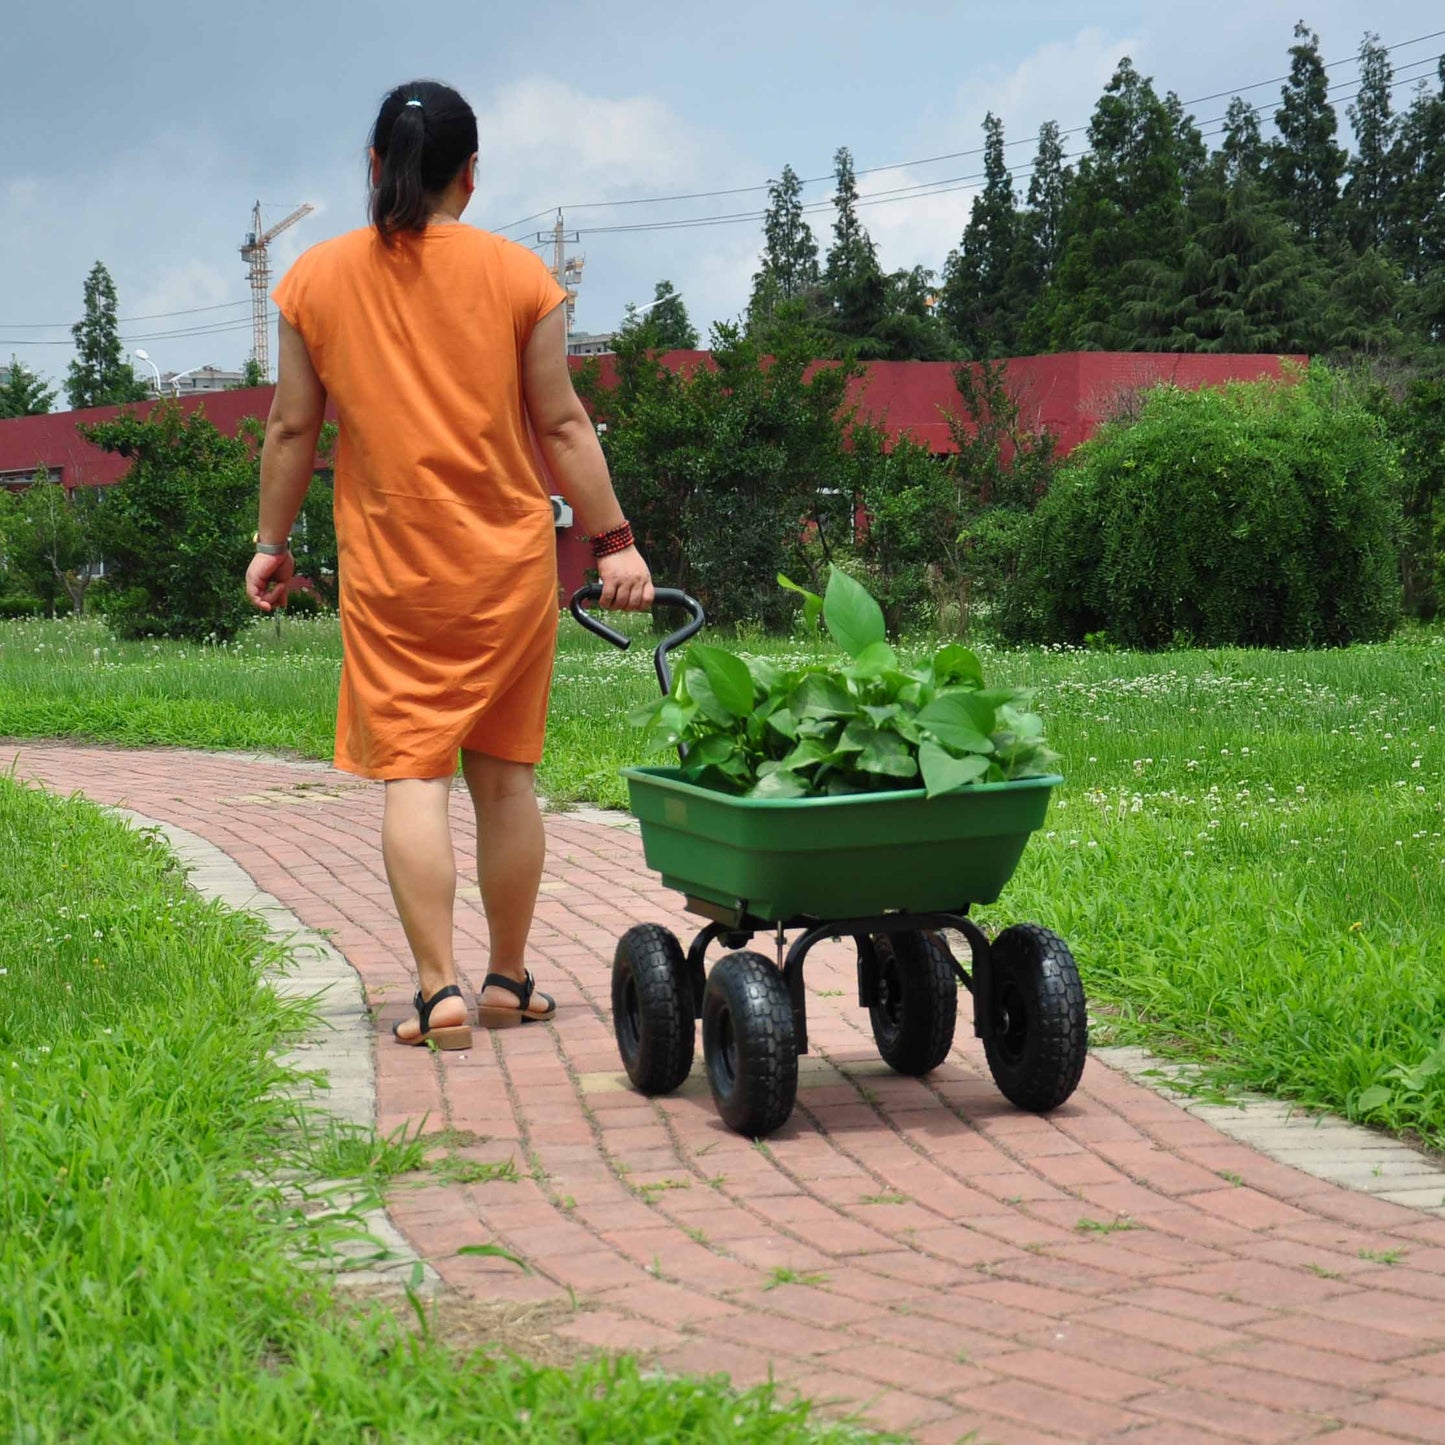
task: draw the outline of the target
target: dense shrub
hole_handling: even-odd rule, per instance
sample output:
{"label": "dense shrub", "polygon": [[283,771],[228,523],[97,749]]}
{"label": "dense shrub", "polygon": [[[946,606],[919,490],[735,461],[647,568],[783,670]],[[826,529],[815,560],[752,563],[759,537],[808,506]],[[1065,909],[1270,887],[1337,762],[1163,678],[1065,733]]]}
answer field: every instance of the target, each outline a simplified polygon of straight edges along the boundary
{"label": "dense shrub", "polygon": [[44,616],[46,612],[46,604],[38,598],[18,596],[0,597],[0,620],[10,620]]}
{"label": "dense shrub", "polygon": [[1445,602],[1445,375],[1415,376],[1396,390],[1382,384],[1371,388],[1369,405],[1380,416],[1399,453],[1401,503],[1403,527],[1400,545],[1404,611],[1425,621],[1436,616]]}
{"label": "dense shrub", "polygon": [[251,556],[257,493],[256,449],[254,436],[228,437],[217,429],[199,409],[187,415],[172,403],[160,403],[144,419],[130,414],[81,429],[89,441],[133,460],[124,480],[106,492],[101,510],[100,536],[112,591],[106,610],[107,622],[119,637],[161,636],[196,641],[212,636],[227,641],[253,613],[243,591],[243,577]]}
{"label": "dense shrub", "polygon": [[617,386],[603,389],[593,371],[578,387],[606,429],[602,437],[614,484],[659,584],[683,587],[697,595],[715,620],[781,626],[793,613],[775,580],[779,572],[816,582],[835,542],[847,540],[851,523],[845,486],[844,395],[855,367],[848,363],[811,367],[813,351],[806,335],[777,334],[769,357],[734,328],[719,325],[713,333],[711,363],[688,373],[668,371],[646,347],[646,335],[624,336],[617,341]]}
{"label": "dense shrub", "polygon": [[940,457],[906,436],[888,446],[877,429],[859,424],[852,431],[855,489],[868,518],[858,560],[894,631],[918,622],[942,632],[964,632],[982,616],[995,622],[1016,569],[1029,514],[1047,490],[1057,465],[1055,435],[1030,423],[1001,363],[963,364],[955,370],[958,406],[945,414],[955,451]]}
{"label": "dense shrub", "polygon": [[1112,424],[1078,450],[1034,515],[1004,617],[1012,635],[1021,640],[1079,642],[1096,633],[1121,646],[1155,648],[1177,644],[1295,647],[1345,644],[1387,637],[1399,615],[1397,460],[1380,423],[1321,366],[1300,377],[1188,392],[1165,386],[1148,394],[1133,425]]}

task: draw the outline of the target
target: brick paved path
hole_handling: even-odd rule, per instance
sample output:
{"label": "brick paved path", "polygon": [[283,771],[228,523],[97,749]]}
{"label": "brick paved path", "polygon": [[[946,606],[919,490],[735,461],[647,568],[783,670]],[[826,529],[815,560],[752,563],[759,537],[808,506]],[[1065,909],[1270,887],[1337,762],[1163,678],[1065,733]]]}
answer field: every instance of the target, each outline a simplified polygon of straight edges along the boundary
{"label": "brick paved path", "polygon": [[[676,1097],[652,1102],[624,1088],[609,1020],[609,964],[616,937],[635,920],[688,923],[644,867],[635,834],[597,821],[551,816],[551,858],[535,936],[535,970],[561,1005],[557,1025],[483,1035],[465,1056],[377,1047],[380,1129],[428,1119],[479,1136],[463,1153],[484,1160],[516,1159],[520,1181],[398,1190],[392,1216],[453,1288],[519,1301],[575,1294],[587,1307],[567,1330],[597,1346],[654,1351],[669,1370],[726,1371],[741,1385],[774,1375],[814,1397],[858,1405],[869,1421],[942,1443],[975,1428],[985,1441],[1269,1442],[1327,1437],[1332,1445],[1445,1440],[1445,1220],[1334,1187],[1256,1154],[1094,1060],[1074,1101],[1046,1120],[1016,1112],[998,1096],[964,1027],[952,1059],[925,1082],[893,1076],[879,1061],[851,988],[851,952],[820,949],[810,961],[810,1034],[795,1119],[762,1150],[721,1127],[698,1073]],[[380,865],[378,787],[310,766],[181,752],[131,752],[17,743],[19,775],[184,826],[219,846],[310,926],[325,929],[361,974],[384,1035],[413,991]],[[474,887],[458,901],[462,974],[474,988],[485,971],[485,927]],[[534,1274],[454,1250],[492,1240],[527,1258]],[[1126,1217],[1132,1227],[1107,1233],[1078,1226]],[[465,839],[466,803],[456,797],[457,838]],[[807,1277],[778,1285],[777,1269]]]}

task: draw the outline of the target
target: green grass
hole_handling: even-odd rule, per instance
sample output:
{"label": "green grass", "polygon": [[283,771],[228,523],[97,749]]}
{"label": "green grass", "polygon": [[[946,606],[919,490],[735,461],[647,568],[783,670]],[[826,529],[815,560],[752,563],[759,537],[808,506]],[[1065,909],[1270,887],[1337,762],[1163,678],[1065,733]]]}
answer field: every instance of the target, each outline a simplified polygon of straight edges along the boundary
{"label": "green grass", "polygon": [[[1069,939],[1108,1034],[1203,1060],[1211,1087],[1253,1087],[1445,1144],[1445,996],[1445,816],[1442,812],[1444,633],[1411,633],[1390,644],[1319,653],[1185,652],[1162,654],[980,650],[989,677],[1033,686],[1068,780],[1001,901],[983,915],[992,926],[1033,918]],[[281,746],[328,756],[337,650],[335,623],[319,620],[258,627],[224,653],[145,644],[116,647],[94,623],[0,623],[0,734],[60,735],[233,747]],[[643,621],[633,651],[621,655],[564,620],[541,788],[554,800],[622,804],[617,768],[640,759],[625,713],[655,691]],[[747,639],[740,648],[782,658],[807,651],[799,641]]]}
{"label": "green grass", "polygon": [[247,1442],[455,1441],[598,1442],[633,1439],[781,1442],[857,1439],[855,1431],[810,1426],[806,1406],[781,1406],[768,1389],[737,1395],[719,1381],[665,1380],[626,1358],[595,1360],[564,1371],[491,1356],[456,1357],[440,1338],[403,1328],[391,1310],[340,1300],[327,1274],[300,1268],[297,1255],[321,1256],[338,1226],[305,1214],[303,1193],[326,1177],[349,1172],[376,1179],[414,1170],[424,1156],[414,1135],[386,1139],[304,1118],[282,1092],[291,1078],[276,1060],[306,1017],[260,981],[271,957],[258,922],[189,895],[166,850],[77,800],[57,800],[0,777],[0,1176],[0,1438],[18,1442],[203,1440]]}

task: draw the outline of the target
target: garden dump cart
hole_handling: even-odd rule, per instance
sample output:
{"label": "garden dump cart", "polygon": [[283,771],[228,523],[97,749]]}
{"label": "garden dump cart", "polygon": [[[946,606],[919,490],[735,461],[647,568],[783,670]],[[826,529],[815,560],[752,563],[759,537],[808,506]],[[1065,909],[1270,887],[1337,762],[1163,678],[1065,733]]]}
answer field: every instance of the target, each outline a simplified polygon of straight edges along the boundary
{"label": "garden dump cart", "polygon": [[[901,1074],[925,1075],[945,1060],[953,1044],[960,981],[972,994],[974,1027],[999,1090],[1019,1108],[1044,1113],[1070,1098],[1082,1074],[1087,1042],[1084,994],[1075,962],[1064,940],[1037,924],[1017,924],[990,939],[968,915],[971,906],[994,903],[1016,867],[1030,833],[1041,827],[1057,776],[969,786],[929,799],[922,789],[794,799],[751,799],[693,785],[672,767],[624,768],[648,863],[705,923],[686,950],[668,928],[647,922],[629,929],[616,946],[612,983],[613,1023],[625,1071],[638,1090],[655,1096],[676,1090],[692,1071],[697,1019],[701,1020],[706,1076],[720,1116],[732,1129],[752,1137],[766,1136],[787,1121],[796,1099],[799,1056],[808,1046],[803,968],[809,951],[824,939],[852,938],[857,951],[857,988],[883,1060]],[[659,644],[653,662],[664,694],[672,690],[667,653],[703,628],[702,606],[680,591],[658,588],[657,603],[688,610],[692,620]],[[583,610],[602,593],[595,583],[573,597],[571,611],[583,626],[621,648],[631,641]],[[963,936],[971,954],[967,971],[944,942],[944,929]],[[748,947],[760,935],[775,942],[776,961]],[[706,954],[715,942],[729,951],[707,971]]]}

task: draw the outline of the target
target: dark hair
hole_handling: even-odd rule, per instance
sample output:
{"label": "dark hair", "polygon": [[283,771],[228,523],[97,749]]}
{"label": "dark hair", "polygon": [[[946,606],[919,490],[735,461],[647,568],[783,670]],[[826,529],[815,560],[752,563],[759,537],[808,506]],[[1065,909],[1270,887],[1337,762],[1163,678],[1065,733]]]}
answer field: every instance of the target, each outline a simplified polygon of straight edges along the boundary
{"label": "dark hair", "polygon": [[385,242],[398,232],[423,230],[434,202],[478,147],[477,117],[460,93],[438,82],[423,80],[397,86],[384,98],[371,135],[371,144],[381,161],[381,173],[370,194],[370,219]]}

